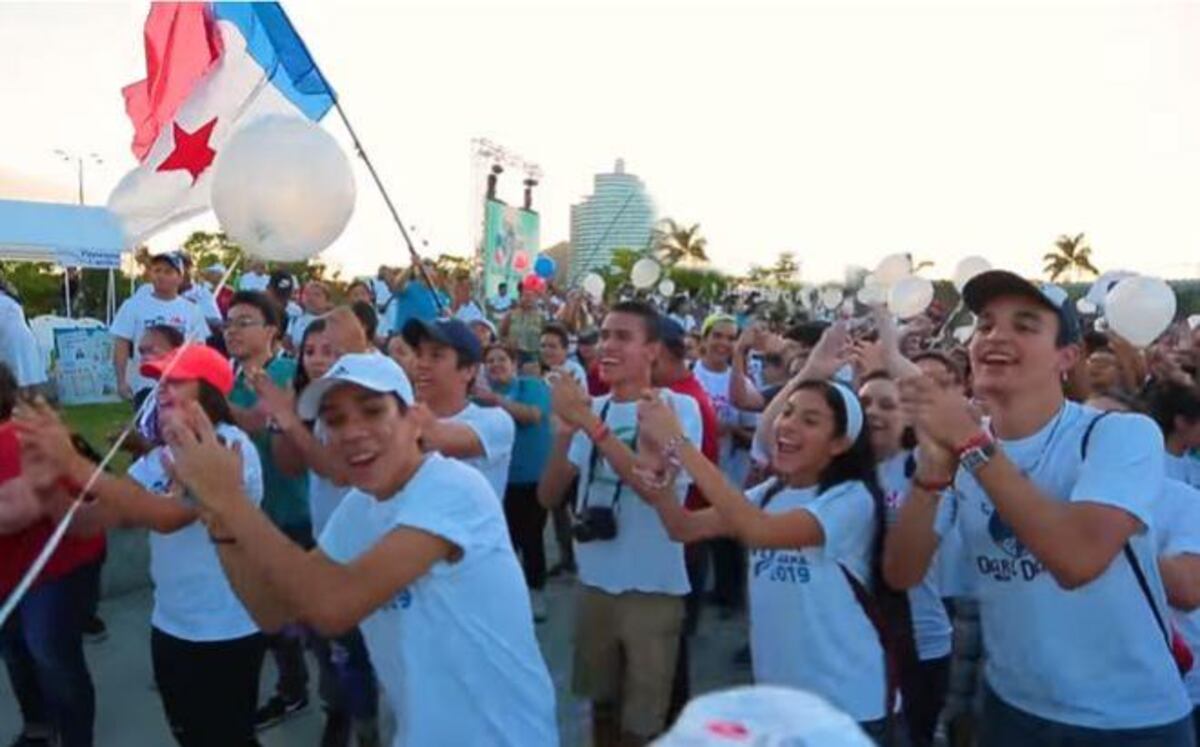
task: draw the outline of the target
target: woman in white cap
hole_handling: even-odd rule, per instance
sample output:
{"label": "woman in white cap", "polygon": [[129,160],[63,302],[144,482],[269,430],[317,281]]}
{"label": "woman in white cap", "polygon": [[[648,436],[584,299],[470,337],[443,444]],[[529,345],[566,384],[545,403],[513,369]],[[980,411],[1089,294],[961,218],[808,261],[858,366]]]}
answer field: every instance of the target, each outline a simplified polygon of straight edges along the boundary
{"label": "woman in white cap", "polygon": [[220,446],[204,414],[195,408],[166,426],[178,473],[203,505],[213,531],[223,537],[222,559],[233,585],[257,621],[267,630],[298,620],[331,637],[359,625],[399,723],[394,745],[557,745],[553,687],[535,638],[529,601],[499,505],[481,473],[457,461],[420,450],[418,424],[410,412],[413,390],[401,368],[387,357],[368,353],[343,355],[326,375],[307,386],[297,405],[302,419],[318,418],[328,433],[330,449],[343,463],[353,489],[342,499],[312,552],[302,551],[242,500],[234,474],[239,455]]}
{"label": "woman in white cap", "polygon": [[690,474],[712,508],[689,512],[672,500],[654,500],[657,511],[674,540],[689,542],[731,535],[750,548],[749,579],[750,634],[755,682],[801,688],[821,695],[849,715],[882,744],[887,737],[890,703],[884,652],[873,622],[875,585],[882,539],[883,504],[861,403],[850,387],[823,378],[841,365],[831,343],[815,350],[805,370],[781,393],[781,406],[772,408],[771,451],[776,477],[744,493],[730,484],[698,448],[681,438],[679,424],[671,410],[649,397],[639,407],[640,432],[660,446],[667,461],[677,463]]}

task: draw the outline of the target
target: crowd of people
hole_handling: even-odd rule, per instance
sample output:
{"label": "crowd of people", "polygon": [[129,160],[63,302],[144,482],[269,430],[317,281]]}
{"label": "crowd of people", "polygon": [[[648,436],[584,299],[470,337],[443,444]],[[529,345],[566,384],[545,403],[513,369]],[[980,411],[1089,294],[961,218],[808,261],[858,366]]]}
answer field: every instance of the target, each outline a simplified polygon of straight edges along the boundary
{"label": "crowd of people", "polygon": [[[630,294],[605,304],[582,292],[523,284],[480,299],[466,277],[444,282],[430,263],[335,288],[251,263],[232,289],[217,287],[225,267],[193,268],[183,253],[154,256],[146,284],[121,307],[111,328],[120,393],[140,408],[129,471],[91,479],[101,457],[42,399],[22,399],[11,372],[0,371],[0,596],[9,593],[85,485],[92,484],[62,543],[2,631],[2,651],[25,724],[14,745],[91,746],[96,702],[81,639],[94,605],[105,528],[129,525],[148,529],[154,599],[149,644],[156,686],[170,731],[183,747],[253,744],[256,733],[309,706],[309,651],[326,717],[321,747],[381,745],[381,704],[391,712],[396,745],[557,745],[554,684],[536,637],[537,625],[555,615],[573,620],[571,690],[590,705],[591,744],[606,747],[647,744],[668,730],[689,697],[689,669],[704,611],[746,621],[753,682],[809,690],[850,716],[877,745],[1195,745],[1200,728],[1200,679],[1189,654],[1200,642],[1200,331],[1179,322],[1145,351],[1081,318],[1065,291],[994,269],[972,278],[961,294],[976,323],[969,343],[941,333],[948,321],[935,311],[899,323],[881,309],[777,319],[752,294],[711,301]],[[550,607],[543,589],[551,576],[574,580],[573,609]],[[268,654],[278,675],[271,698],[259,703],[259,681]],[[558,564],[548,568],[547,539],[557,545]]]}

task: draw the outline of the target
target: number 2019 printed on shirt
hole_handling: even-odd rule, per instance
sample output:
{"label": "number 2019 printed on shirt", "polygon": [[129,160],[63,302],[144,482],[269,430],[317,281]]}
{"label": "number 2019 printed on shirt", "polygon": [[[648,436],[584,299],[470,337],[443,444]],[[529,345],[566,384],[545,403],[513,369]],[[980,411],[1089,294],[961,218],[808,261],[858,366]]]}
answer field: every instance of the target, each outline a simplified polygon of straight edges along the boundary
{"label": "number 2019 printed on shirt", "polygon": [[801,554],[794,552],[771,550],[761,550],[752,553],[752,570],[755,578],[764,577],[771,581],[785,583],[798,584],[809,583],[811,576],[810,569],[806,558]]}

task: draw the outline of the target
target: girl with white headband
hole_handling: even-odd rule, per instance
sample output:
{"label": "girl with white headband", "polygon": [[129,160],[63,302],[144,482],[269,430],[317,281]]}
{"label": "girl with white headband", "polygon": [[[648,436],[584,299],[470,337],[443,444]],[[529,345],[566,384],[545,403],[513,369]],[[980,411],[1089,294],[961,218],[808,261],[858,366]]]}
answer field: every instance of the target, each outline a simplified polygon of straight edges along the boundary
{"label": "girl with white headband", "polygon": [[770,446],[775,477],[745,493],[735,487],[694,446],[683,439],[675,414],[656,398],[647,397],[639,406],[640,433],[661,447],[666,457],[688,471],[712,508],[689,512],[670,499],[653,502],[671,537],[684,543],[720,536],[734,536],[751,549],[748,576],[751,642],[755,682],[800,688],[817,693],[854,718],[881,744],[886,737],[889,693],[883,647],[868,611],[881,546],[883,505],[861,403],[846,385],[816,376],[837,370],[842,351],[828,339],[816,349],[807,366],[766,413],[772,417]]}

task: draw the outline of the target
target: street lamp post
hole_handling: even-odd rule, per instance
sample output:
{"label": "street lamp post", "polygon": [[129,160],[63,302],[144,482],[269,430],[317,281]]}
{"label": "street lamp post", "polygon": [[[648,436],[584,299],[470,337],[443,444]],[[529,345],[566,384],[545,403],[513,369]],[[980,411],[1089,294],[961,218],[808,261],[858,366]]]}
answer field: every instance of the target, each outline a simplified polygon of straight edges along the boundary
{"label": "street lamp post", "polygon": [[[78,153],[61,149],[55,149],[53,153],[63,161],[69,163],[74,162],[76,168],[78,192],[78,201],[80,205],[85,205],[84,182],[84,167],[85,161],[91,164],[98,165],[103,164],[103,159],[97,153]],[[71,294],[69,269],[64,267],[64,296],[66,317],[71,317],[72,313],[71,304]],[[82,273],[81,268],[77,268],[80,273],[80,278],[82,281]]]}

